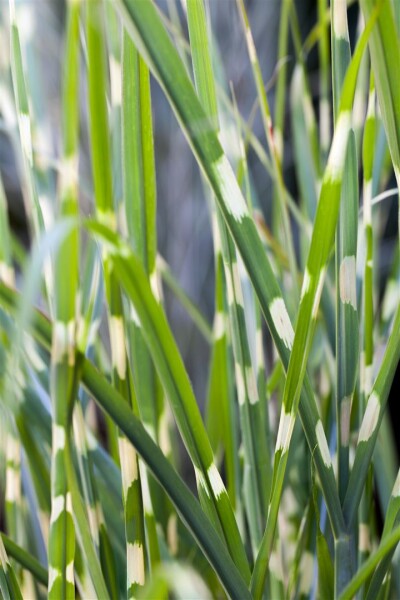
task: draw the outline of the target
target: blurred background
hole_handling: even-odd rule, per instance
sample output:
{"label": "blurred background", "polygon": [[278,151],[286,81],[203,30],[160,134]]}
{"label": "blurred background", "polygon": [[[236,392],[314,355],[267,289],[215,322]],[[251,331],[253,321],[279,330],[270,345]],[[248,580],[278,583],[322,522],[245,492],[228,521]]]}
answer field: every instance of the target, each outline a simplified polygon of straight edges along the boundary
{"label": "blurred background", "polygon": [[[214,269],[210,220],[200,172],[159,85],[153,79],[152,90],[158,196],[158,250],[184,289],[211,323],[214,310]],[[65,4],[64,0],[16,0],[27,76],[37,119],[36,143],[45,162],[56,163],[60,148],[61,90]],[[255,104],[256,93],[239,15],[235,0],[211,0],[208,4],[212,30],[215,37],[216,68],[221,85],[229,96],[233,89],[240,113],[247,120],[251,115],[254,132],[266,148],[261,120]],[[3,119],[0,135],[0,169],[6,191],[13,230],[25,247],[30,246],[18,172],[9,129],[12,97],[8,70],[8,2],[2,0],[0,4],[2,28],[1,39],[2,80],[0,109]],[[272,108],[274,101],[281,0],[251,0],[246,4]],[[174,295],[166,291],[166,306],[171,323],[190,373],[197,397],[201,400],[205,398],[207,380],[208,346]],[[90,162],[88,143],[85,72],[82,68],[81,87],[81,139],[80,172],[82,185],[80,191],[82,211],[89,215],[92,209]],[[254,154],[250,153],[249,163],[259,206],[268,220],[272,190],[270,178]],[[160,0],[156,3],[173,25],[187,40],[187,30],[184,8],[179,0]],[[316,1],[301,0],[298,5],[302,30],[305,35],[316,19]],[[290,145],[285,156],[285,178],[293,192],[295,187]],[[231,152],[238,143],[234,128],[229,139],[224,140]],[[316,71],[317,84],[317,55],[309,57]],[[221,103],[221,121],[227,108]],[[290,75],[291,58],[289,53],[287,60]],[[50,204],[55,203],[55,197],[49,199]],[[288,138],[290,124],[287,118]]]}
{"label": "blurred background", "polygon": [[[196,163],[158,84],[153,79],[152,88],[158,196],[157,228],[159,253],[167,262],[180,284],[211,324],[214,311],[214,268],[210,220],[202,180]],[[60,147],[61,102],[60,104],[65,8],[64,0],[22,0],[17,3],[26,74],[32,94],[32,104],[38,126],[34,133],[36,146],[45,165],[56,165]],[[235,0],[206,0],[215,42],[215,66],[221,89],[232,98],[232,91],[244,120],[251,119],[252,129],[262,146],[267,149],[260,117],[255,105],[256,93],[241,25]],[[10,218],[16,238],[28,249],[30,243],[10,128],[15,122],[12,106],[12,93],[8,61],[8,2],[2,0],[0,4],[1,27],[0,34],[0,169],[7,196]],[[189,372],[198,401],[203,406],[207,390],[209,347],[183,307],[167,289],[165,293],[166,310]],[[274,106],[276,73],[283,65],[277,62],[277,54],[281,0],[248,0],[246,4],[272,111]],[[93,207],[88,149],[86,77],[83,65],[81,80],[81,114],[80,197],[82,213],[90,214]],[[253,187],[254,202],[268,224],[271,219],[272,186],[270,176],[251,149],[248,158]],[[188,40],[184,7],[179,0],[156,0],[177,39]],[[285,130],[284,179],[293,197],[297,199],[296,177],[294,171],[288,97],[285,108]],[[317,0],[295,0],[303,41],[317,20]],[[386,278],[396,231],[395,219],[388,218],[380,258],[379,275]],[[306,58],[314,105],[318,113],[319,77],[318,53],[315,48]],[[224,127],[225,133],[224,145],[233,156],[238,152],[235,128]],[[354,37],[358,19],[358,5],[353,2],[349,9],[350,35]],[[294,51],[291,43],[285,61],[289,80],[294,66]],[[220,119],[224,120],[227,107],[220,101]],[[48,198],[50,219],[56,195]],[[393,217],[397,213],[393,202]],[[385,243],[389,250],[386,258]]]}

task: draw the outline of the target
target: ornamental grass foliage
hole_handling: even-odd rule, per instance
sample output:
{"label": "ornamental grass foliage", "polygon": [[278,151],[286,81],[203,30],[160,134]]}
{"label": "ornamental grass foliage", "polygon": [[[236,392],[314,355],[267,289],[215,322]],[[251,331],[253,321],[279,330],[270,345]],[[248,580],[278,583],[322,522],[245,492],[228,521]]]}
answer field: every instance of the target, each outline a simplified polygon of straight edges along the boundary
{"label": "ornamental grass foliage", "polygon": [[[13,149],[31,243],[25,248],[9,220],[10,199],[4,177],[0,182],[0,588],[1,598],[118,598],[351,599],[400,598],[400,472],[395,446],[397,428],[386,409],[400,354],[400,261],[397,218],[400,181],[400,2],[389,0],[318,0],[308,32],[299,23],[300,3],[284,0],[275,5],[279,15],[277,62],[273,80],[266,84],[247,0],[169,0],[65,0],[58,139],[50,158],[41,151],[46,130],[46,89],[34,84],[37,59],[26,19],[38,6],[14,0],[1,6],[1,130]],[[162,94],[176,118],[170,127],[183,133],[202,179],[202,202],[207,204],[214,268],[205,284],[214,296],[213,320],[209,322],[161,254],[157,240],[157,165],[153,89]],[[205,407],[195,395],[174,329],[166,312],[166,290],[183,308],[208,345],[207,359],[198,366],[208,381]],[[251,81],[254,111],[244,115],[224,67],[224,56],[212,25],[217,10],[233,13],[243,43],[238,49]],[[255,169],[272,183],[267,193],[259,188]],[[317,56],[319,70],[310,70],[309,54]],[[288,155],[293,164],[295,183],[285,167]],[[389,217],[393,235],[385,233]]]}

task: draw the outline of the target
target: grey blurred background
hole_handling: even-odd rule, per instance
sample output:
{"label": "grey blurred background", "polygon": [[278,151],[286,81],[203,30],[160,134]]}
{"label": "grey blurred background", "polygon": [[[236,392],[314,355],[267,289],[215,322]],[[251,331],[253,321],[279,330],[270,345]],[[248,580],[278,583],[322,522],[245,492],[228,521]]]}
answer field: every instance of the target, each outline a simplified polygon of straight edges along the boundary
{"label": "grey blurred background", "polygon": [[[164,96],[156,82],[152,80],[152,89],[158,194],[158,241],[159,251],[169,264],[180,283],[211,323],[213,313],[214,291],[213,281],[214,271],[211,234],[207,205],[198,168]],[[21,35],[28,40],[25,67],[31,89],[42,97],[41,129],[39,142],[42,154],[51,162],[59,156],[60,134],[60,99],[65,11],[65,0],[18,0]],[[241,115],[247,120],[253,108],[256,94],[241,25],[235,0],[209,0],[208,5],[213,34],[217,43],[221,68],[220,79],[227,86],[232,85]],[[274,106],[274,74],[276,67],[281,0],[248,0],[246,4],[271,106]],[[209,348],[180,304],[167,291],[166,296],[166,308],[199,400],[202,405],[206,392]],[[18,237],[28,247],[29,241],[21,195],[18,171],[3,113],[0,137],[0,168],[8,199],[12,226]],[[82,66],[81,89],[81,141],[80,172],[82,184],[80,192],[83,213],[90,212],[92,205],[88,145],[85,70]],[[249,163],[259,205],[267,221],[269,217],[272,191],[269,176],[251,151]],[[316,20],[316,0],[298,0],[296,4],[304,37]],[[2,1],[0,5],[2,26],[1,33],[2,86],[8,84],[5,65],[9,42],[7,29],[8,3]],[[156,0],[160,8],[167,17],[175,10],[179,16],[183,32],[187,36],[184,12],[179,0]],[[292,168],[291,146],[287,143],[285,153],[284,174],[288,186],[295,195],[295,180]],[[312,89],[316,99],[318,91],[318,68],[316,52],[308,60]],[[259,116],[256,112],[253,130],[265,147],[265,140]],[[293,66],[292,51],[290,46],[287,59],[289,76]],[[285,138],[290,138],[290,122],[286,118]],[[4,96],[1,108],[4,113]]]}

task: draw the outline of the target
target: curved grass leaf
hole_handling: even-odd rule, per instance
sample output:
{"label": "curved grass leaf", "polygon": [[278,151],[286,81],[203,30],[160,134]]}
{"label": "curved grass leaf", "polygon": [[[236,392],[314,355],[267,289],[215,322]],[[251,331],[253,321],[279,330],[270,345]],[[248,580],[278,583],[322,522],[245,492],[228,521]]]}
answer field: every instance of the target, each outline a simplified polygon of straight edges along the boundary
{"label": "curved grass leaf", "polygon": [[[281,439],[278,434],[275,456],[274,473],[269,515],[266,528],[252,577],[252,591],[257,599],[261,596],[273,542],[288,455],[288,451],[296,417],[301,390],[316,323],[317,314],[327,265],[333,245],[339,210],[341,185],[347,144],[351,126],[350,117],[358,70],[369,35],[375,23],[378,14],[377,10],[368,23],[350,64],[343,87],[338,120],[323,179],[303,284],[299,310],[291,355],[285,384],[280,421]],[[332,466],[328,447],[326,446],[325,460],[327,465]],[[317,434],[323,433],[322,421],[317,424]]]}
{"label": "curved grass leaf", "polygon": [[42,565],[29,553],[19,546],[11,539],[3,533],[0,533],[6,551],[10,557],[17,561],[20,565],[31,573],[37,581],[47,587],[48,575],[47,569]]}
{"label": "curved grass leaf", "polygon": [[22,600],[22,594],[13,568],[11,564],[4,546],[2,537],[0,537],[0,590],[5,599],[14,600]]}
{"label": "curved grass leaf", "polygon": [[[227,487],[233,508],[237,505],[238,481],[237,440],[235,434],[236,422],[229,380],[229,353],[227,324],[228,318],[225,308],[225,302],[227,291],[227,279],[232,286],[231,272],[225,271],[224,277],[223,245],[220,238],[226,239],[227,233],[225,224],[219,216],[215,204],[211,201],[210,205],[215,261],[215,297],[214,340],[210,368],[209,399],[208,413],[211,417],[221,410],[223,416],[219,424],[215,418],[208,421],[212,432],[215,427],[221,426],[221,437],[225,451],[225,461],[227,473]],[[207,28],[205,10],[202,0],[190,0],[187,4],[187,15],[194,76],[196,87],[204,109],[215,132],[219,131],[218,107],[210,51],[207,34]]]}
{"label": "curved grass leaf", "polygon": [[[335,254],[336,268],[336,406],[337,415],[336,419],[338,424],[337,431],[339,492],[343,502],[348,482],[349,472],[349,448],[351,407],[358,369],[358,321],[356,295],[356,279],[358,211],[358,168],[355,137],[352,131],[345,152],[346,157],[343,172],[339,213],[339,220],[337,225]],[[347,5],[339,0],[331,3],[332,23],[332,63],[333,95],[335,111],[339,110],[340,95],[351,57],[347,20]]]}
{"label": "curved grass leaf", "polygon": [[[250,217],[244,200],[230,165],[198,99],[177,51],[172,44],[151,1],[117,0],[124,24],[167,96],[197,160],[211,186],[218,204],[248,272],[279,354],[285,366],[288,365],[293,336],[293,331],[279,287],[254,223]],[[332,466],[325,463],[322,446],[318,443],[316,432],[319,415],[310,384],[307,379],[300,409],[300,413],[309,445],[313,451],[329,512],[330,520],[335,531],[340,531],[343,521]],[[323,430],[319,435],[327,444]]]}
{"label": "curved grass leaf", "polygon": [[400,526],[398,526],[386,537],[381,542],[377,550],[370,557],[359,570],[339,596],[339,600],[351,600],[359,589],[389,552],[400,542]]}
{"label": "curved grass leaf", "polygon": [[[53,331],[50,384],[53,408],[51,484],[51,511],[49,541],[49,566],[48,593],[50,599],[74,597],[74,576],[75,534],[72,516],[71,497],[69,493],[65,466],[66,456],[65,440],[70,435],[74,399],[75,363],[74,341],[76,326],[75,315],[78,281],[78,232],[73,228],[60,244],[55,264],[54,313],[56,325]],[[59,183],[60,211],[63,216],[76,216],[78,212],[78,201],[77,197],[79,120],[78,113],[79,39],[79,27],[80,5],[76,3],[68,5],[66,51],[63,103],[63,151],[61,177]]]}
{"label": "curved grass leaf", "polygon": [[[236,251],[225,224],[217,207],[217,214],[212,214],[212,218],[216,220],[214,231],[214,242],[217,256],[222,253],[227,289],[230,323],[235,364],[235,370],[244,446],[244,472],[243,489],[253,548],[256,552],[260,541],[260,531],[265,518],[269,488],[268,475],[270,471],[268,467],[269,457],[267,453],[266,438],[262,425],[263,421],[246,329],[242,286],[239,275]],[[215,131],[219,131],[215,88],[206,32],[205,14],[202,0],[189,0],[187,7],[189,28],[196,85],[211,125],[215,126]],[[224,319],[224,314],[222,310],[218,319]],[[222,272],[217,274],[223,278]]]}
{"label": "curved grass leaf", "polygon": [[[114,208],[114,197],[107,107],[106,54],[104,28],[104,5],[97,0],[92,0],[86,4],[88,55],[88,72],[90,119],[90,132],[91,152],[96,209],[99,220],[106,223],[115,230],[118,225]],[[132,599],[145,582],[145,529],[142,490],[138,459],[135,451],[126,441],[123,435],[118,435],[119,457],[122,471],[127,563],[127,596]],[[102,248],[105,289],[108,307],[108,323],[111,343],[112,371],[113,383],[124,397],[129,406],[138,414],[138,408],[127,351],[124,333],[124,319],[122,293],[113,273],[107,252]]]}
{"label": "curved grass leaf", "polygon": [[[80,371],[82,375],[82,383],[128,438],[166,491],[183,520],[216,572],[228,594],[235,599],[251,599],[246,585],[230,557],[228,552],[198,503],[183,481],[148,434],[139,419],[133,414],[122,397],[86,358],[81,355],[77,357],[81,362]],[[49,352],[51,346],[52,325],[40,311],[34,311],[31,327],[36,340]],[[0,304],[9,311],[15,314],[18,301],[18,294],[0,282]]]}
{"label": "curved grass leaf", "polygon": [[189,379],[174,339],[161,306],[154,296],[147,277],[140,262],[124,244],[121,248],[117,236],[103,226],[93,223],[88,223],[88,227],[101,236],[110,244],[110,249],[114,252],[109,255],[113,265],[113,272],[133,304],[142,331],[168,398],[182,436],[194,465],[199,491],[205,503],[216,516],[222,530],[224,539],[234,560],[244,577],[249,577],[250,572],[237,525],[227,492],[214,462],[213,453]]}

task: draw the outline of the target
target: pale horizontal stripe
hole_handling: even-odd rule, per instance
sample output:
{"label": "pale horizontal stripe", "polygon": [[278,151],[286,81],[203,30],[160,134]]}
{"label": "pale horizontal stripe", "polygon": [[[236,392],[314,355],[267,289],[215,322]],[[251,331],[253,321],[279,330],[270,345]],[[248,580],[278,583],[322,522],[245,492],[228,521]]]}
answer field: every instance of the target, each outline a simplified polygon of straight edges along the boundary
{"label": "pale horizontal stripe", "polygon": [[301,298],[303,298],[308,292],[310,288],[311,278],[311,276],[307,268],[305,270],[301,292]]}
{"label": "pale horizontal stripe", "polygon": [[259,400],[256,380],[252,366],[247,366],[245,370],[246,376],[246,380],[248,396],[250,404],[256,404]]}
{"label": "pale horizontal stripe", "polygon": [[300,566],[300,590],[302,594],[308,595],[311,589],[313,577],[314,557],[311,552],[305,551],[302,556]]}
{"label": "pale horizontal stripe", "polygon": [[241,283],[241,279],[237,262],[232,262],[232,269],[233,287],[235,296],[235,300],[236,304],[242,307],[244,306]]}
{"label": "pale horizontal stripe", "polygon": [[323,267],[320,272],[317,287],[315,294],[312,310],[312,316],[315,320],[318,314],[318,310],[322,293],[325,275],[326,267]]}
{"label": "pale horizontal stripe", "polygon": [[67,323],[59,320],[55,321],[53,326],[52,347],[52,359],[55,364],[61,363],[67,356],[69,365],[73,367],[74,361],[75,326],[75,321],[71,320]]}
{"label": "pale horizontal stripe", "polygon": [[199,488],[200,486],[209,498],[210,496],[208,486],[203,473],[198,467],[195,467],[195,473],[197,485]]}
{"label": "pale horizontal stripe", "polygon": [[66,567],[66,581],[71,584],[74,585],[74,562],[73,560],[69,562]]}
{"label": "pale horizontal stripe", "polygon": [[55,583],[58,578],[61,578],[61,570],[50,565],[49,564],[48,575],[48,592],[50,593],[51,590]]}
{"label": "pale horizontal stripe", "polygon": [[369,525],[364,523],[360,523],[359,526],[359,541],[358,545],[359,551],[364,553],[369,552],[371,547],[370,542],[370,532]]}
{"label": "pale horizontal stripe", "polygon": [[130,303],[130,318],[133,323],[138,327],[142,327],[141,326],[140,320],[134,305],[132,304],[134,303]]}
{"label": "pale horizontal stripe", "polygon": [[214,334],[214,339],[217,340],[221,339],[224,336],[225,332],[225,316],[223,312],[219,311],[215,312],[213,328]]}
{"label": "pale horizontal stripe", "polygon": [[342,303],[351,305],[357,311],[356,286],[356,260],[354,255],[344,257],[340,264],[339,273],[339,280],[340,298]]}
{"label": "pale horizontal stripe", "polygon": [[352,399],[351,396],[347,396],[342,399],[340,406],[340,422],[341,442],[342,446],[346,447],[349,445],[350,429],[351,402]]}
{"label": "pale horizontal stripe", "polygon": [[14,287],[15,281],[13,268],[2,261],[0,261],[0,280],[4,282],[6,285],[10,287]]}
{"label": "pale horizontal stripe", "polygon": [[317,423],[315,430],[317,440],[319,449],[322,457],[325,464],[328,468],[332,466],[331,458],[329,449],[326,437],[321,420],[320,419]]}
{"label": "pale horizontal stripe", "polygon": [[130,487],[138,478],[137,455],[135,450],[128,439],[124,437],[119,437],[118,442],[121,466],[121,472],[124,492],[125,498]]}
{"label": "pale horizontal stripe", "polygon": [[272,319],[277,332],[286,347],[290,350],[292,349],[294,337],[294,332],[283,298],[280,297],[276,297],[269,306]]}
{"label": "pale horizontal stripe", "polygon": [[145,580],[144,557],[143,546],[137,542],[133,543],[127,543],[127,571],[128,587],[129,587],[135,584],[142,585],[144,584]]}
{"label": "pale horizontal stripe", "polygon": [[341,39],[348,40],[347,10],[347,4],[346,0],[336,0],[334,3],[333,15],[334,33],[334,37]]}
{"label": "pale horizontal stripe", "polygon": [[280,556],[276,550],[271,553],[269,561],[269,568],[270,572],[274,575],[277,580],[283,582],[284,580],[283,574],[282,561]]}
{"label": "pale horizontal stripe", "polygon": [[6,502],[15,503],[19,504],[21,500],[21,480],[19,475],[19,471],[16,471],[15,468],[9,465],[6,469],[6,493],[5,498]]}
{"label": "pale horizontal stripe", "polygon": [[120,379],[125,379],[126,375],[126,357],[125,336],[123,320],[121,316],[110,316],[109,325],[111,348],[113,366],[116,370]]}
{"label": "pale horizontal stripe", "polygon": [[246,30],[246,37],[249,55],[250,60],[253,64],[257,62],[257,56],[253,38],[251,31],[249,27],[247,27]]}
{"label": "pale horizontal stripe", "polygon": [[377,426],[379,418],[380,408],[380,401],[378,396],[374,391],[370,396],[368,400],[366,410],[362,422],[359,434],[358,443],[362,442],[366,442],[370,439],[374,432]]}
{"label": "pale horizontal stripe", "polygon": [[111,92],[112,102],[114,106],[120,106],[122,98],[122,79],[121,66],[119,62],[118,63],[112,54],[109,61],[110,65],[110,70]]}
{"label": "pale horizontal stripe", "polygon": [[65,446],[66,436],[65,428],[63,426],[53,423],[52,428],[52,448],[54,454],[60,451],[64,450]]}
{"label": "pale horizontal stripe", "polygon": [[235,220],[240,222],[245,216],[248,216],[248,212],[246,204],[244,200],[231,166],[225,154],[223,154],[214,162],[213,169],[219,182],[225,204],[228,211]]}
{"label": "pale horizontal stripe", "polygon": [[212,489],[217,500],[226,490],[221,477],[214,463],[212,463],[207,471],[208,478]]}
{"label": "pale horizontal stripe", "polygon": [[172,513],[168,519],[167,526],[167,535],[168,545],[171,553],[174,557],[178,553],[179,545],[179,541],[177,529],[178,523],[177,517],[176,513]]}
{"label": "pale horizontal stripe", "polygon": [[171,452],[170,430],[169,429],[170,420],[168,410],[170,409],[165,405],[163,411],[159,420],[159,444],[162,451],[167,457]]}
{"label": "pale horizontal stripe", "polygon": [[280,419],[276,445],[276,451],[282,450],[282,453],[287,452],[289,448],[291,436],[294,428],[295,420],[294,416],[290,413],[286,413],[282,410]]}
{"label": "pale horizontal stripe", "polygon": [[343,111],[339,116],[328,160],[328,163],[326,171],[327,175],[331,181],[336,182],[341,180],[345,158],[346,153],[346,149],[351,121],[351,113],[348,111]]}
{"label": "pale horizontal stripe", "polygon": [[71,154],[70,156],[63,158],[60,164],[59,175],[59,187],[62,195],[68,193],[77,184],[78,178],[78,156],[75,154]]}
{"label": "pale horizontal stripe", "polygon": [[63,495],[60,495],[52,499],[51,508],[51,522],[52,524],[56,522],[65,509],[65,499]]}

